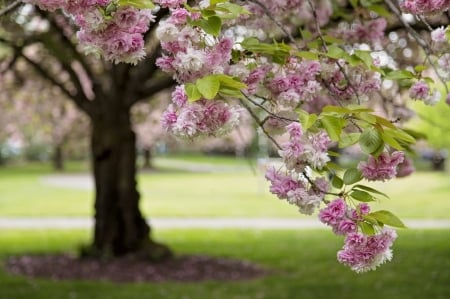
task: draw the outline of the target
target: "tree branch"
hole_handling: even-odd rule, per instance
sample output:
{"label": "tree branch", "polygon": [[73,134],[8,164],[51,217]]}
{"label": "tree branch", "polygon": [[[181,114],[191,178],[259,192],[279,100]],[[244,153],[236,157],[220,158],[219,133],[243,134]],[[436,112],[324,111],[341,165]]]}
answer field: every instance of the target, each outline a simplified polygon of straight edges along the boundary
{"label": "tree branch", "polygon": [[91,114],[92,110],[89,102],[84,99],[79,93],[73,94],[60,82],[57,81],[52,74],[51,74],[46,70],[38,63],[34,61],[22,53],[20,51],[19,55],[24,58],[25,61],[29,64],[44,78],[51,82],[55,86],[57,87],[70,99],[82,110],[88,114]]}
{"label": "tree branch", "polygon": [[13,2],[6,6],[2,9],[0,11],[0,17],[7,14],[12,11],[18,7],[22,4],[23,4],[21,0],[17,0]]}
{"label": "tree branch", "polygon": [[172,87],[175,85],[175,82],[171,77],[165,76],[158,79],[153,80],[149,85],[145,86],[141,89],[136,92],[137,97],[130,104],[130,106],[155,94],[161,91]]}
{"label": "tree branch", "polygon": [[78,51],[75,44],[74,44],[64,32],[62,28],[48,12],[43,11],[39,9],[38,12],[41,16],[47,19],[51,26],[51,27],[61,40],[68,50],[69,48],[72,53],[74,57],[82,66],[86,73],[94,84],[95,78],[96,78],[93,73],[92,69],[91,69],[86,61],[85,56]]}

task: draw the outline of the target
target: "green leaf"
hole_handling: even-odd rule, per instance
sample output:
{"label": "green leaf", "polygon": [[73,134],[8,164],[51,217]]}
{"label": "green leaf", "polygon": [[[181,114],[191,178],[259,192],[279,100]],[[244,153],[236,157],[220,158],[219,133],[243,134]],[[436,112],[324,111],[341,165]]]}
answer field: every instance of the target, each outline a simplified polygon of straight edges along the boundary
{"label": "green leaf", "polygon": [[309,51],[299,51],[294,54],[298,57],[300,57],[309,60],[317,60],[319,59],[319,55],[316,53]]}
{"label": "green leaf", "polygon": [[375,115],[376,121],[376,123],[380,124],[380,125],[394,129],[398,128],[390,121],[382,117]]}
{"label": "green leaf", "polygon": [[413,73],[409,71],[405,70],[396,70],[388,73],[387,74],[385,77],[385,79],[391,80],[410,79],[414,78],[415,77]]}
{"label": "green leaf", "polygon": [[299,31],[300,29],[301,36],[303,39],[304,40],[308,40],[312,39],[313,36],[311,32],[307,30],[302,30],[300,27]]}
{"label": "green leaf", "polygon": [[197,80],[196,83],[197,88],[200,93],[201,93],[203,97],[210,100],[215,98],[220,88],[220,83],[219,79],[215,76],[214,75],[210,76],[207,76]]}
{"label": "green leaf", "polygon": [[261,43],[257,38],[251,37],[243,40],[240,44],[244,49],[251,52],[265,55],[270,56],[275,63],[284,63],[290,55],[291,47],[283,43],[275,43],[271,44],[265,43]]}
{"label": "green leaf", "polygon": [[371,124],[375,124],[377,120],[375,116],[372,114],[366,112],[362,112],[358,114],[358,117],[362,120],[366,121],[366,122]]}
{"label": "green leaf", "polygon": [[346,170],[343,177],[343,181],[346,185],[350,185],[355,183],[361,180],[362,179],[362,175],[360,171],[358,169],[354,168],[350,168]]}
{"label": "green leaf", "polygon": [[370,10],[378,14],[379,16],[388,17],[391,15],[389,11],[387,10],[385,6],[381,5],[371,5],[367,7]]}
{"label": "green leaf", "polygon": [[315,113],[310,114],[302,109],[298,109],[296,110],[299,115],[299,120],[302,127],[305,131],[312,127],[316,121],[318,117]]}
{"label": "green leaf", "polygon": [[364,222],[360,222],[359,225],[363,234],[368,235],[373,235],[375,234],[375,230],[372,224],[371,224]]}
{"label": "green leaf", "polygon": [[326,43],[333,44],[343,44],[344,42],[344,41],[335,37],[329,35],[325,35],[324,34],[323,39]]}
{"label": "green leaf", "polygon": [[185,86],[185,91],[189,101],[191,102],[196,101],[200,99],[202,95],[201,94],[198,90],[196,85],[191,83],[186,83]]}
{"label": "green leaf", "polygon": [[222,24],[221,18],[220,18],[217,16],[210,16],[206,21],[207,26],[201,28],[205,30],[205,32],[214,36],[218,36],[220,32]]}
{"label": "green leaf", "polygon": [[350,0],[350,4],[354,7],[352,8],[357,8],[358,4],[358,0]]}
{"label": "green leaf", "polygon": [[335,141],[339,141],[340,136],[342,131],[342,129],[346,124],[346,120],[342,118],[334,116],[328,115],[322,115],[321,118],[321,123],[324,128],[327,132],[331,140]]}
{"label": "green leaf", "polygon": [[220,1],[223,3],[218,4],[216,8],[217,12],[217,15],[222,19],[234,19],[241,15],[251,14],[250,13],[250,12],[242,6],[240,5],[224,1]]}
{"label": "green leaf", "polygon": [[428,68],[424,65],[416,65],[414,68],[414,70],[418,73],[419,73],[427,69]]}
{"label": "green leaf", "polygon": [[372,193],[381,195],[387,198],[389,198],[386,194],[375,189],[367,186],[358,184],[353,186],[354,191],[355,189],[359,189]]}
{"label": "green leaf", "polygon": [[398,150],[402,150],[404,149],[402,145],[393,137],[387,134],[383,133],[381,135],[384,142],[391,146],[391,147],[396,149]]}
{"label": "green leaf", "polygon": [[334,45],[330,45],[328,48],[328,52],[325,54],[329,57],[335,59],[339,59],[344,58],[347,54],[344,50],[339,47]]}
{"label": "green leaf", "polygon": [[222,74],[215,74],[217,75],[212,75],[220,81],[220,85],[224,87],[235,89],[239,90],[247,88],[247,86],[244,82],[243,84],[239,79],[226,75]]}
{"label": "green leaf", "polygon": [[374,218],[378,221],[384,224],[395,227],[402,228],[406,228],[405,224],[395,215],[391,212],[386,210],[378,210],[367,215]]}
{"label": "green leaf", "polygon": [[221,86],[219,92],[220,95],[225,96],[237,98],[241,99],[245,99],[245,97],[240,90],[233,89]]}
{"label": "green leaf", "polygon": [[333,112],[341,114],[349,114],[353,111],[345,107],[331,105],[327,105],[321,110],[324,112]]}
{"label": "green leaf", "polygon": [[369,68],[373,65],[373,61],[372,56],[371,56],[369,51],[357,50],[355,50],[354,55],[357,57]]}
{"label": "green leaf", "polygon": [[214,6],[214,5],[228,1],[229,0],[210,0],[209,3],[210,1],[210,6]]}
{"label": "green leaf", "polygon": [[339,176],[335,175],[334,175],[331,181],[332,186],[338,189],[341,189],[343,186],[343,181]]}
{"label": "green leaf", "polygon": [[350,104],[345,107],[353,112],[373,112],[373,109],[354,104]]}
{"label": "green leaf", "polygon": [[415,138],[403,130],[399,128],[392,129],[388,128],[387,127],[384,131],[384,134],[388,135],[397,139],[405,142],[411,144],[415,143]]}
{"label": "green leaf", "polygon": [[344,133],[341,137],[339,141],[339,148],[345,148],[350,146],[358,142],[359,139],[361,134],[359,133],[352,133],[346,134]]}
{"label": "green leaf", "polygon": [[141,9],[151,9],[155,8],[155,5],[149,0],[120,0],[116,3],[120,6],[132,6]]}
{"label": "green leaf", "polygon": [[359,190],[355,190],[350,193],[350,195],[351,197],[358,201],[363,202],[369,202],[374,201],[374,197],[370,194],[367,192]]}
{"label": "green leaf", "polygon": [[338,171],[342,171],[344,169],[341,166],[335,163],[330,161],[331,162],[327,162],[326,167],[330,170]]}
{"label": "green leaf", "polygon": [[206,18],[216,15],[216,12],[213,10],[205,9],[201,11],[201,13],[202,17]]}
{"label": "green leaf", "polygon": [[359,140],[359,144],[361,148],[362,151],[367,154],[372,154],[376,152],[383,145],[383,141],[381,135],[378,130],[377,130],[373,128],[369,128],[364,131],[361,135]]}
{"label": "green leaf", "polygon": [[362,215],[364,220],[365,221],[373,225],[379,225],[380,223],[375,218],[368,215]]}

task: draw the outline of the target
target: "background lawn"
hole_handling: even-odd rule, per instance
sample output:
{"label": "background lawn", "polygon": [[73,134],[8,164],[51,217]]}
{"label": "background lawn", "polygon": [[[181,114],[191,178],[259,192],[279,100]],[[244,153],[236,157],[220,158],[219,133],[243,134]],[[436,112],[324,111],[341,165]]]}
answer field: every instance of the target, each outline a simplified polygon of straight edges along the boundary
{"label": "background lawn", "polygon": [[[142,195],[141,207],[146,215],[158,217],[306,217],[299,214],[295,207],[279,200],[268,192],[268,185],[261,174],[257,173],[249,161],[235,158],[188,156],[185,160],[179,157],[156,159],[155,163],[160,171],[142,172],[139,176],[139,189]],[[93,192],[89,188],[80,189],[50,185],[44,181],[49,175],[54,176],[47,165],[30,165],[23,167],[12,167],[0,168],[0,216],[92,216]],[[447,173],[431,172],[418,172],[407,178],[398,179],[385,183],[370,184],[389,195],[391,199],[382,199],[379,204],[374,204],[374,209],[390,209],[402,218],[431,218],[450,219],[450,177]],[[67,181],[76,180],[85,176],[87,165],[74,163],[69,165],[69,170],[60,176],[68,176]],[[189,172],[185,170],[199,168],[204,171],[213,168],[220,172]]]}
{"label": "background lawn", "polygon": [[[341,240],[333,236],[331,232],[311,230],[304,231],[184,230],[158,230],[156,238],[167,242],[179,253],[189,253],[204,254],[249,260],[274,270],[273,274],[267,278],[243,282],[163,283],[114,284],[105,282],[73,281],[57,282],[41,279],[34,280],[7,274],[0,265],[0,299],[52,299],[71,298],[94,299],[98,298],[119,299],[171,298],[226,299],[264,298],[283,299],[299,298],[306,299],[354,298],[377,299],[381,298],[398,299],[421,299],[425,298],[442,299],[450,299],[450,230],[400,231],[400,236],[395,245],[394,260],[373,272],[362,274],[355,274],[337,262],[335,258],[336,252],[341,246]],[[0,261],[11,255],[26,253],[40,254],[50,252],[68,251],[76,249],[78,244],[87,241],[88,231],[14,231],[3,231],[0,235]]]}

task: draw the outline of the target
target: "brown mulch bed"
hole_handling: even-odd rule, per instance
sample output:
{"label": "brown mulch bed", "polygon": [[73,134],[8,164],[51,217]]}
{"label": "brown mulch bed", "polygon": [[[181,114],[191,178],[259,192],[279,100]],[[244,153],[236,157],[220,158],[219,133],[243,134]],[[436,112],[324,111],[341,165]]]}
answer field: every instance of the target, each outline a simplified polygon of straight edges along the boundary
{"label": "brown mulch bed", "polygon": [[259,278],[269,274],[268,270],[248,262],[238,260],[204,256],[189,255],[176,257],[162,262],[154,263],[146,262],[124,257],[108,261],[104,261],[93,259],[79,259],[70,255],[61,254],[57,255],[29,256],[12,257],[6,261],[6,268],[10,273],[35,278],[46,278],[56,280],[96,280],[118,282],[154,282],[171,281],[194,282],[210,280],[229,281],[235,281]]}

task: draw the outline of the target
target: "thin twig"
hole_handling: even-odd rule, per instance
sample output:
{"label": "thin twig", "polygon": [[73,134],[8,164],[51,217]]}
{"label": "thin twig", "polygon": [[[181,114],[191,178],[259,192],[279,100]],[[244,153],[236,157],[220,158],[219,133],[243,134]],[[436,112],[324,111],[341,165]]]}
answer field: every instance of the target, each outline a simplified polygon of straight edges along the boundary
{"label": "thin twig", "polygon": [[263,125],[264,124],[250,107],[241,99],[240,98],[240,102],[249,113],[256,122],[259,127],[260,127],[262,131],[271,141],[279,150],[281,150],[281,146],[279,144],[266,130]]}
{"label": "thin twig", "polygon": [[0,17],[7,14],[22,4],[24,3],[20,0],[16,0],[8,5],[2,9],[0,11]]}
{"label": "thin twig", "polygon": [[[317,13],[313,4],[310,0],[308,0],[308,3],[312,11],[317,33],[322,43],[322,46],[325,52],[328,52],[327,46],[322,34],[319,23],[318,22],[318,18]],[[358,104],[362,104],[361,103],[358,93],[356,89],[351,82],[350,79],[345,71],[345,70],[338,60],[336,60],[335,63],[336,64],[343,75],[348,84],[348,85],[352,90],[357,98]]]}
{"label": "thin twig", "polygon": [[426,56],[426,59],[429,63],[437,76],[443,85],[448,95],[449,89],[446,82],[442,76],[439,73],[436,67],[432,61],[431,60],[430,55],[432,52],[428,44],[422,38],[402,17],[401,13],[397,7],[393,4],[391,0],[384,0],[384,2],[388,5],[390,9],[396,16],[399,21],[403,24],[405,28],[413,37],[419,45],[424,51]]}
{"label": "thin twig", "polygon": [[270,115],[271,116],[278,119],[291,122],[299,122],[298,120],[294,119],[292,119],[280,116],[272,112],[262,105],[258,103],[251,99],[248,95],[244,94],[244,95],[248,101],[252,103],[254,105],[260,108]]}
{"label": "thin twig", "polygon": [[293,44],[296,49],[298,50],[298,47],[294,38],[290,32],[278,21],[275,18],[270,11],[264,4],[257,0],[250,0],[250,2],[252,2],[256,4],[262,8],[264,12],[267,16],[271,20],[276,24],[289,39]]}

